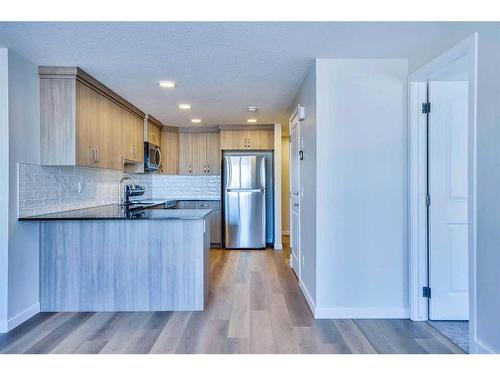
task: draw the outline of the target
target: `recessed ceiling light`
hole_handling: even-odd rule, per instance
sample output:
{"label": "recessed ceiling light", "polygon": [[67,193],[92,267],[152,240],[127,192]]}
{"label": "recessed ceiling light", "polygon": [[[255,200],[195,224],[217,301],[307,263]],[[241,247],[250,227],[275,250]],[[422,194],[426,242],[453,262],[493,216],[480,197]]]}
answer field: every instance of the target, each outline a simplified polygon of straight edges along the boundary
{"label": "recessed ceiling light", "polygon": [[182,103],[178,105],[179,109],[190,109],[191,107],[191,105],[186,103]]}
{"label": "recessed ceiling light", "polygon": [[251,106],[250,106],[247,108],[248,112],[254,113],[258,111],[258,110],[257,106],[253,105]]}
{"label": "recessed ceiling light", "polygon": [[247,119],[247,122],[250,123],[256,123],[257,121],[257,119]]}
{"label": "recessed ceiling light", "polygon": [[171,81],[160,81],[159,83],[161,87],[168,88],[172,88],[176,87],[177,84],[175,82]]}
{"label": "recessed ceiling light", "polygon": [[201,123],[201,119],[194,118],[196,119],[192,119],[191,122],[194,123]]}

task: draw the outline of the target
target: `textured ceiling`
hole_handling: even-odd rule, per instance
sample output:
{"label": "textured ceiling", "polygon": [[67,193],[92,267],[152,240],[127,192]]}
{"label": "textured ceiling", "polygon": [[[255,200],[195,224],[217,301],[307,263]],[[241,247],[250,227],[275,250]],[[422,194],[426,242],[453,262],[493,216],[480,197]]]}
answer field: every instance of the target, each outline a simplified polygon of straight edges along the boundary
{"label": "textured ceiling", "polygon": [[[294,96],[315,58],[375,58],[379,57],[406,58],[434,38],[454,27],[449,23],[353,23],[339,22],[317,23],[290,22],[282,23],[240,23],[234,22],[212,23],[207,22],[179,23],[174,22],[156,23],[0,23],[0,46],[10,48],[39,65],[79,66],[147,113],[151,113],[166,125],[191,126],[190,119],[196,117],[203,119],[202,126],[222,124],[240,124],[250,117],[256,117],[259,123],[274,123],[286,120]],[[178,84],[177,88],[169,90],[158,87],[159,80],[175,80]],[[260,111],[254,116],[249,116],[245,109],[250,105],[257,105]],[[182,102],[193,104],[191,111],[180,111],[176,106]]]}

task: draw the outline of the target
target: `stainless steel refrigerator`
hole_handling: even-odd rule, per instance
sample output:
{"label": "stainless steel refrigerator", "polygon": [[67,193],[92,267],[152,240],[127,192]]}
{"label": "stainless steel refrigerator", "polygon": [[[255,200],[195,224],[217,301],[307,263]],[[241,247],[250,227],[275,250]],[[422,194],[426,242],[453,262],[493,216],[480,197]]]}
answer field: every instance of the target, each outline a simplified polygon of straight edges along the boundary
{"label": "stainless steel refrigerator", "polygon": [[225,247],[231,249],[256,248],[265,248],[266,244],[266,168],[265,157],[261,155],[246,155],[224,155],[224,189],[223,193],[224,203]]}

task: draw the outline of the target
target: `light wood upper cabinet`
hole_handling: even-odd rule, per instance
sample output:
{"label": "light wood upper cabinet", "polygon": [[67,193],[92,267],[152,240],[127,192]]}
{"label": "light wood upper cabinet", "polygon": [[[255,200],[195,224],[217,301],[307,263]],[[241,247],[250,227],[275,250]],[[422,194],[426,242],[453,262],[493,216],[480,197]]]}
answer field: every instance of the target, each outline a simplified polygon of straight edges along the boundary
{"label": "light wood upper cabinet", "polygon": [[258,150],[270,150],[274,149],[274,132],[270,130],[253,130],[248,132],[247,136],[248,138],[248,148]]}
{"label": "light wood upper cabinet", "polygon": [[41,163],[49,165],[78,165],[114,169],[123,171],[124,159],[143,164],[144,152],[144,113],[77,67],[39,67],[40,83],[41,139]]}
{"label": "light wood upper cabinet", "polygon": [[238,150],[246,148],[247,131],[243,130],[242,131],[234,130],[229,131],[220,131],[220,143],[221,149],[234,150]]}
{"label": "light wood upper cabinet", "polygon": [[222,150],[270,150],[274,149],[274,132],[271,130],[222,130],[220,133],[220,146]]}
{"label": "light wood upper cabinet", "polygon": [[184,175],[220,175],[220,137],[218,132],[201,132],[197,133],[179,133],[179,174]]}
{"label": "light wood upper cabinet", "polygon": [[206,142],[207,136],[206,138],[206,133],[192,133],[192,161],[193,169],[192,174],[197,175],[202,175],[206,174],[208,169],[207,165],[206,156],[207,151]]}
{"label": "light wood upper cabinet", "polygon": [[161,140],[160,144],[161,154],[161,174],[167,174],[174,175],[179,174],[179,135],[177,129],[172,129],[165,127],[161,132]]}
{"label": "light wood upper cabinet", "polygon": [[221,171],[221,156],[220,137],[220,133],[206,133],[206,153],[207,175],[220,175]]}
{"label": "light wood upper cabinet", "polygon": [[161,123],[152,116],[148,114],[147,127],[147,142],[151,143],[161,148]]}
{"label": "light wood upper cabinet", "polygon": [[193,175],[193,133],[179,133],[179,175]]}

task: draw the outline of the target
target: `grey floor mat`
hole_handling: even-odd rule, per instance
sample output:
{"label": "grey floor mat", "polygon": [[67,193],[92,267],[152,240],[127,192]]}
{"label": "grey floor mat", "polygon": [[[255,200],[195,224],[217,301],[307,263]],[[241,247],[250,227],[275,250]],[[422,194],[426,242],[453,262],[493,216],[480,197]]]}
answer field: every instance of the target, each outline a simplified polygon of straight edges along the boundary
{"label": "grey floor mat", "polygon": [[469,321],[430,321],[429,319],[428,323],[430,324],[440,332],[461,348],[466,352],[469,353]]}

